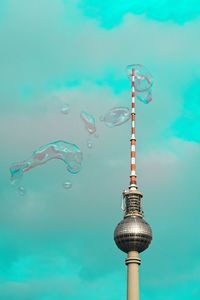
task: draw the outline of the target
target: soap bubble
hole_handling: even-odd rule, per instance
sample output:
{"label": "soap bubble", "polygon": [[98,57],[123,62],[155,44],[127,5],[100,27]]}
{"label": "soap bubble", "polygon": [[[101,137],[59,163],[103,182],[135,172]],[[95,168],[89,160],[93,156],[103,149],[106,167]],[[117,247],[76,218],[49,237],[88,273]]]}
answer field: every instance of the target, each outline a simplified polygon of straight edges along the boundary
{"label": "soap bubble", "polygon": [[99,118],[99,119],[102,123],[104,120],[104,116],[101,115]]}
{"label": "soap bubble", "polygon": [[40,165],[42,165],[53,159],[57,159],[61,160],[65,163],[67,170],[71,173],[75,174],[79,172],[81,168],[82,158],[82,153],[77,145],[65,141],[59,140],[61,141],[56,141],[42,146],[38,148],[34,151],[29,159],[17,163],[13,163],[10,168],[11,178],[11,182],[15,183],[16,182],[20,181],[24,173]]}
{"label": "soap bubble", "polygon": [[62,114],[68,114],[70,109],[70,108],[69,104],[65,103],[65,105],[64,103],[60,111]]}
{"label": "soap bubble", "polygon": [[131,113],[129,109],[130,108],[122,107],[116,107],[112,109],[104,116],[104,119],[105,125],[109,127],[113,127],[121,125],[128,121],[131,117]]}
{"label": "soap bubble", "polygon": [[63,187],[66,189],[68,189],[72,188],[72,183],[69,181],[67,181],[63,183]]}
{"label": "soap bubble", "polygon": [[18,192],[20,196],[24,196],[26,193],[26,191],[24,187],[23,186],[19,186],[21,187],[18,187]]}
{"label": "soap bubble", "polygon": [[87,146],[90,150],[93,146],[93,144],[91,140],[88,140],[87,142]]}
{"label": "soap bubble", "polygon": [[91,134],[94,134],[96,132],[95,119],[92,115],[86,112],[81,112],[80,116],[82,121],[84,122],[86,130]]}
{"label": "soap bubble", "polygon": [[23,169],[21,165],[23,163],[13,163],[10,168],[11,178],[11,184],[14,186],[18,186],[20,185],[23,174]]}
{"label": "soap bubble", "polygon": [[135,89],[136,93],[139,92],[143,92],[148,90],[152,87],[153,83],[153,78],[149,71],[142,65],[140,64],[131,64],[133,65],[129,65],[128,64],[127,69],[128,76],[131,80],[132,76],[132,69],[134,69],[135,79]]}

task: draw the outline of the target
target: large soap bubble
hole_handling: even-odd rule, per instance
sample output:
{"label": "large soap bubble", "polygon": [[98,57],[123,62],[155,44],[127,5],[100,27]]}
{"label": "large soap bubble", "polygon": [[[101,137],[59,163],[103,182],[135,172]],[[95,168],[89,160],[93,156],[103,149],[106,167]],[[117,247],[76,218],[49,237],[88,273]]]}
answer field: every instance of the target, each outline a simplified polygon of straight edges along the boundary
{"label": "large soap bubble", "polygon": [[102,119],[107,127],[113,127],[118,126],[123,124],[129,120],[131,116],[131,113],[129,109],[125,107],[116,107],[108,111],[108,112]]}
{"label": "large soap bubble", "polygon": [[81,112],[80,116],[82,121],[84,122],[86,130],[91,134],[94,134],[96,131],[95,119],[92,115],[88,113],[83,111],[84,112]]}
{"label": "large soap bubble", "polygon": [[128,65],[127,68],[128,77],[131,79],[132,77],[132,69],[134,69],[135,79],[135,88],[136,94],[137,96],[137,92],[142,92],[147,91],[152,88],[153,82],[153,78],[151,74],[143,65],[139,64],[131,64],[133,65]]}
{"label": "large soap bubble", "polygon": [[13,163],[10,168],[11,178],[11,182],[14,183],[19,182],[22,177],[24,173],[40,165],[42,165],[53,159],[57,159],[61,160],[65,163],[67,170],[71,173],[75,174],[79,172],[81,168],[82,158],[82,153],[77,145],[65,141],[59,140],[61,141],[56,141],[42,146],[38,148],[34,151],[29,159],[17,163]]}

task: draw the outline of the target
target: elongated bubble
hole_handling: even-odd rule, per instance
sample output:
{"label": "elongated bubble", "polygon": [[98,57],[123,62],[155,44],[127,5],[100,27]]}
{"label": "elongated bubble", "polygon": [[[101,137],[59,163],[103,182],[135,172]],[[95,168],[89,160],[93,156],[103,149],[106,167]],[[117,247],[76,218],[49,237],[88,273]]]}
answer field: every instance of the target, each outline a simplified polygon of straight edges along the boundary
{"label": "elongated bubble", "polygon": [[131,80],[132,76],[132,69],[134,69],[135,79],[135,88],[136,92],[143,92],[148,90],[152,87],[153,83],[153,78],[151,74],[143,65],[139,64],[133,64],[127,66],[127,71],[129,79]]}
{"label": "elongated bubble", "polygon": [[86,112],[81,112],[80,116],[82,121],[84,122],[86,130],[91,134],[94,134],[96,131],[95,118],[90,114]]}
{"label": "elongated bubble", "polygon": [[105,125],[109,127],[113,127],[121,125],[128,121],[131,117],[131,113],[129,109],[130,108],[122,107],[116,107],[112,109],[104,116],[104,119]]}
{"label": "elongated bubble", "polygon": [[56,141],[42,146],[38,148],[34,151],[29,159],[17,163],[13,163],[10,168],[11,178],[11,182],[14,183],[19,182],[22,177],[24,173],[36,167],[44,164],[53,159],[57,159],[61,160],[65,163],[67,170],[71,173],[75,174],[79,172],[81,168],[82,158],[82,153],[77,145],[65,141],[59,140],[61,141]]}

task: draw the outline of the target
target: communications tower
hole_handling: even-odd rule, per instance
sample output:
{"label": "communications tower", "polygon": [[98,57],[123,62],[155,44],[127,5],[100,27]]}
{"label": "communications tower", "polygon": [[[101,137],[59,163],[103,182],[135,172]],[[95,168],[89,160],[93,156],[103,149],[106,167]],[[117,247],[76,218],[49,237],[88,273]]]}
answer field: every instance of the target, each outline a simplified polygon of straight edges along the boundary
{"label": "communications tower", "polygon": [[[139,266],[141,262],[139,255],[139,253],[147,249],[151,242],[152,238],[152,231],[148,223],[144,219],[144,215],[141,206],[142,193],[138,189],[137,185],[136,166],[136,148],[135,125],[135,101],[136,93],[140,94],[145,92],[147,97],[149,94],[149,88],[151,88],[152,83],[146,75],[146,77],[140,72],[142,65],[133,65],[129,67],[129,77],[131,78],[132,86],[132,93],[131,128],[131,152],[130,185],[128,189],[123,192],[123,197],[125,206],[124,209],[124,218],[117,226],[114,232],[114,239],[118,248],[128,254],[125,263],[127,266],[127,300],[139,300]],[[151,100],[146,99],[144,102],[148,103]],[[142,80],[147,82],[142,84]],[[144,88],[146,83],[146,89]],[[137,99],[140,99],[139,95]]]}

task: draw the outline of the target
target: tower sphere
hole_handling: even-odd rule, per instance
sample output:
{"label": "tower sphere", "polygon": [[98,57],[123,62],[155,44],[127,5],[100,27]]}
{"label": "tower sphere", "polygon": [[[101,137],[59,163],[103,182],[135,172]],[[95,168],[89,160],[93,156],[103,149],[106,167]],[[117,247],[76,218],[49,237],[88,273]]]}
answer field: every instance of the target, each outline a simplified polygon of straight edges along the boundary
{"label": "tower sphere", "polygon": [[151,242],[152,238],[152,232],[150,227],[148,223],[138,216],[129,216],[122,220],[117,226],[114,233],[114,238],[115,242],[119,249],[126,253],[133,251],[141,252],[148,248]]}

